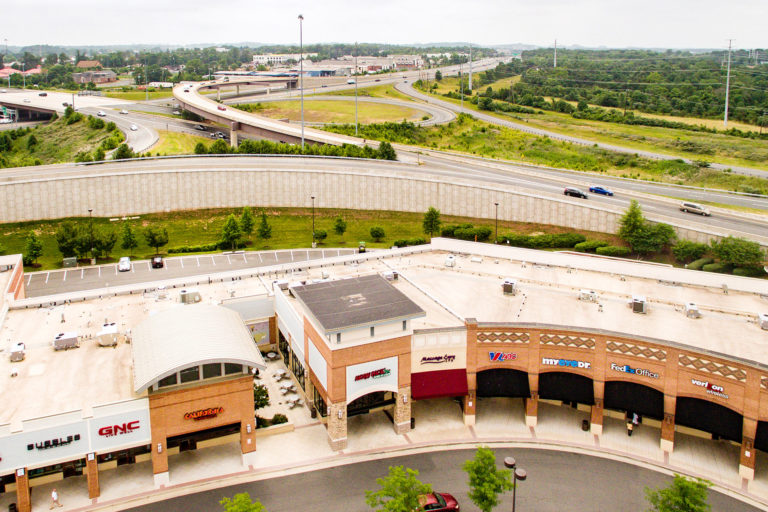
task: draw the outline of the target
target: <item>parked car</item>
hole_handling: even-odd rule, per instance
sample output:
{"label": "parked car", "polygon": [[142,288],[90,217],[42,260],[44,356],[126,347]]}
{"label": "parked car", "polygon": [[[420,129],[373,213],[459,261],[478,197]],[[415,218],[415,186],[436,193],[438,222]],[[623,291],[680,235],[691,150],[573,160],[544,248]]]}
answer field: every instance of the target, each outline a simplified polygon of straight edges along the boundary
{"label": "parked car", "polygon": [[422,510],[436,512],[459,511],[460,507],[456,499],[452,495],[445,493],[433,492],[419,497],[419,503],[421,504]]}
{"label": "parked car", "polygon": [[564,190],[564,195],[581,198],[587,199],[588,198],[587,194],[581,191],[580,189],[572,187],[566,187]]}
{"label": "parked car", "polygon": [[0,93],[5,93],[8,91],[5,89],[0,89]]}
{"label": "parked car", "polygon": [[137,131],[138,129],[137,125],[133,124],[130,125],[130,130],[133,131]]}
{"label": "parked car", "polygon": [[97,116],[101,117],[105,117],[106,115],[106,113],[105,112],[100,110],[100,111],[97,112]]}
{"label": "parked car", "polygon": [[189,92],[189,89],[184,89],[184,92],[187,93]]}
{"label": "parked car", "polygon": [[63,102],[62,105],[62,106],[67,107],[71,105],[67,102]]}
{"label": "parked car", "polygon": [[218,110],[223,111],[227,110],[225,109],[227,108],[223,105],[218,105]]}
{"label": "parked car", "polygon": [[598,194],[610,196],[613,196],[614,194],[611,190],[602,186],[593,186],[589,187],[589,192],[592,192]]}
{"label": "parked car", "polygon": [[174,115],[181,115],[181,111],[177,110],[175,110],[171,113]]}
{"label": "parked car", "polygon": [[680,211],[697,214],[705,216],[711,216],[711,212],[705,207],[701,205],[694,203],[687,202],[683,202],[680,206]]}
{"label": "parked car", "polygon": [[130,258],[128,257],[121,257],[117,265],[117,270],[120,272],[126,272],[131,271],[131,267],[132,267]]}
{"label": "parked car", "polygon": [[206,127],[202,125],[198,124],[194,126],[194,130],[195,129],[199,131],[206,131]]}
{"label": "parked car", "polygon": [[162,257],[160,256],[154,256],[151,261],[151,265],[153,269],[157,269],[165,267],[164,266],[164,261]]}
{"label": "parked car", "polygon": [[47,92],[40,92],[39,95],[41,97],[47,97]]}
{"label": "parked car", "polygon": [[124,115],[130,113],[127,110],[123,109],[119,111],[119,113]]}

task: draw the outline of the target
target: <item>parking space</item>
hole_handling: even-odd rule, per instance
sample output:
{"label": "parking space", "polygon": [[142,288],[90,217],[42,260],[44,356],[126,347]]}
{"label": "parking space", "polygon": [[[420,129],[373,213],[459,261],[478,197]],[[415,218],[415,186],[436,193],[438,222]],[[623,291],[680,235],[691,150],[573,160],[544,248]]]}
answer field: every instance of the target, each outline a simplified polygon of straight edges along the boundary
{"label": "parking space", "polygon": [[117,265],[113,264],[29,273],[25,276],[28,296],[33,297],[130,284],[145,283],[168,279],[274,265],[356,253],[355,249],[294,249],[290,250],[254,252],[242,252],[227,254],[209,254],[174,257],[165,259],[163,268],[153,269],[149,260],[133,261],[131,270],[126,272],[118,272]]}

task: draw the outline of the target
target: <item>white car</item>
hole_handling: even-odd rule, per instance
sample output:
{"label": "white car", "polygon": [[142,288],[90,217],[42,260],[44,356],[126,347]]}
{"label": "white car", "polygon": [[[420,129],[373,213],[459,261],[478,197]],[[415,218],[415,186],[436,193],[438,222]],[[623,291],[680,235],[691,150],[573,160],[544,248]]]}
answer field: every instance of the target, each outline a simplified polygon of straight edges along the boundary
{"label": "white car", "polygon": [[117,265],[117,270],[120,272],[126,272],[131,271],[131,261],[129,257],[121,257]]}
{"label": "white car", "polygon": [[5,93],[8,91],[5,89],[0,89],[0,93]]}
{"label": "white car", "polygon": [[137,131],[138,129],[137,125],[133,124],[130,125],[130,130],[133,131]]}
{"label": "white car", "polygon": [[105,112],[100,110],[100,111],[97,112],[97,116],[101,117],[105,117],[106,115],[106,113]]}
{"label": "white car", "polygon": [[123,109],[118,113],[123,114],[128,114],[129,112],[127,110]]}

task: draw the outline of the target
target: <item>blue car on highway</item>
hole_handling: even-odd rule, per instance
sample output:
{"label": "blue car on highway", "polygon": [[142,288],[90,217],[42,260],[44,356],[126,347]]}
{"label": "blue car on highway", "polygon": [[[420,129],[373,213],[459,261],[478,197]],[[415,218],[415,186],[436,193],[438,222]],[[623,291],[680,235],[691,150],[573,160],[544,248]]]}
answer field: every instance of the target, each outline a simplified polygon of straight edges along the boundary
{"label": "blue car on highway", "polygon": [[590,192],[603,195],[611,196],[615,195],[614,194],[611,190],[601,186],[591,186],[589,189]]}

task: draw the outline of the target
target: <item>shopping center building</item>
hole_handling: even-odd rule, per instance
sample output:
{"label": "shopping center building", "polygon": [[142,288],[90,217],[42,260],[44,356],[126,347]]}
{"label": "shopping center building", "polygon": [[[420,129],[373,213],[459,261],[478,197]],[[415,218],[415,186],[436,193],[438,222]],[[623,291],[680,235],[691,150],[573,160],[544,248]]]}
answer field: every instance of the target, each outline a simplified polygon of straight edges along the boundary
{"label": "shopping center building", "polygon": [[[763,280],[678,269],[663,265],[568,253],[554,253],[434,238],[431,245],[343,256],[236,271],[199,280],[200,304],[182,304],[179,289],[144,285],[133,293],[72,297],[71,302],[41,298],[6,298],[10,308],[0,330],[0,342],[6,351],[20,341],[26,345],[25,359],[13,363],[6,353],[0,361],[0,391],[7,406],[0,412],[0,491],[16,492],[20,510],[29,510],[29,489],[42,482],[87,473],[90,493],[98,496],[98,473],[119,464],[151,459],[156,486],[173,483],[173,455],[223,442],[239,443],[245,467],[252,466],[256,444],[252,388],[254,370],[265,368],[261,352],[276,351],[315,419],[326,425],[328,442],[335,451],[347,447],[351,416],[386,413],[398,435],[420,427],[411,407],[413,401],[456,401],[467,425],[472,425],[488,397],[506,397],[523,404],[524,413],[510,419],[536,429],[539,405],[546,402],[589,412],[584,428],[601,437],[605,417],[637,414],[645,426],[657,430],[660,448],[670,453],[680,432],[740,445],[739,474],[754,479],[755,460],[768,454],[768,291]],[[75,350],[54,350],[55,337],[76,331],[81,344]]]}

